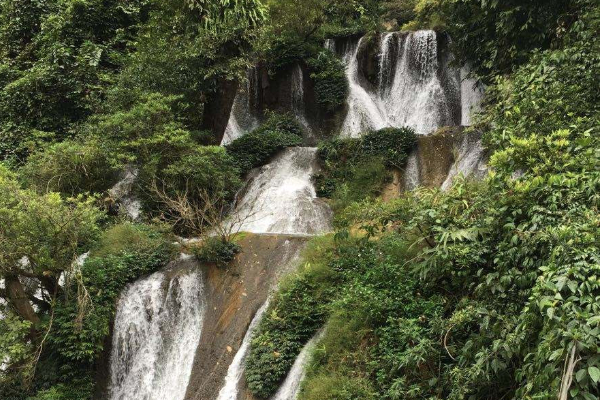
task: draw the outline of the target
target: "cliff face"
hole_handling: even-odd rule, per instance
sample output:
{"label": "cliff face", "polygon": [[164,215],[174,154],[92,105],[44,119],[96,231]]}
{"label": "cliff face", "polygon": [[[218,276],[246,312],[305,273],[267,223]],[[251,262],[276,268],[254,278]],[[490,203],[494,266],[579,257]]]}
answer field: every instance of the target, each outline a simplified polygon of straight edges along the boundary
{"label": "cliff face", "polygon": [[399,196],[403,192],[414,189],[418,186],[428,188],[438,188],[447,189],[452,181],[460,174],[464,176],[477,179],[482,177],[487,170],[487,155],[481,144],[481,132],[465,132],[464,127],[445,127],[430,135],[417,137],[417,144],[411,153],[407,164],[404,169],[393,171],[393,181],[384,189],[383,196],[385,201]]}
{"label": "cliff face", "polygon": [[[229,367],[257,310],[263,305],[282,277],[296,269],[300,253],[308,239],[307,237],[279,235],[258,235],[248,234],[239,242],[243,250],[228,269],[220,269],[212,265],[205,266],[206,272],[205,289],[207,305],[202,334],[196,354],[187,392],[186,400],[215,400],[222,386]],[[238,398],[247,397],[242,387]]]}

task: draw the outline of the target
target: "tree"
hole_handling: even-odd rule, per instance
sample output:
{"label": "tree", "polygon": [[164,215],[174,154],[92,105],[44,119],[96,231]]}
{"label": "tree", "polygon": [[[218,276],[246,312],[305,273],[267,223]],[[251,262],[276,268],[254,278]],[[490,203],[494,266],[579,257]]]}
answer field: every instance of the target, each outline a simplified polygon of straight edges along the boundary
{"label": "tree", "polygon": [[[83,254],[99,232],[98,222],[103,214],[93,205],[94,199],[81,197],[65,199],[56,193],[48,193],[40,195],[31,190],[21,188],[14,175],[4,167],[0,167],[0,246],[0,277],[5,281],[5,287],[0,294],[21,318],[35,325],[40,322],[40,312],[47,311],[51,306],[53,300],[62,290],[60,283],[61,276],[70,271],[78,255]],[[34,287],[39,287],[39,291],[25,289],[24,284],[25,280]]]}

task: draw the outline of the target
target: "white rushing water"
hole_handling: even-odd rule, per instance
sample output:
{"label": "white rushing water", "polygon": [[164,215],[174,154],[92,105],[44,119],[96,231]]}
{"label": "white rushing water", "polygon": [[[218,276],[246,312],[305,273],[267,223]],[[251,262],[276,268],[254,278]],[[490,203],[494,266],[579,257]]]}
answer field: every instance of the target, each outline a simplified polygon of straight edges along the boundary
{"label": "white rushing water", "polygon": [[304,379],[306,371],[306,366],[310,360],[310,357],[316,344],[323,337],[323,331],[313,337],[304,347],[298,356],[286,378],[279,388],[275,395],[269,400],[296,400],[299,394],[302,382]]}
{"label": "white rushing water", "polygon": [[199,342],[204,313],[203,282],[200,273],[193,271],[167,271],[155,273],[128,286],[120,296],[115,322],[112,345],[109,396],[110,400],[182,400],[185,395],[192,367],[195,352]]}
{"label": "white rushing water", "polygon": [[379,58],[378,85],[377,89],[372,89],[360,71],[360,52],[365,40],[364,36],[355,44],[348,44],[342,49],[336,49],[336,41],[326,40],[325,47],[333,51],[339,50],[346,65],[346,74],[349,82],[348,111],[341,130],[341,136],[356,137],[369,130],[375,130],[387,127],[397,127],[410,126],[420,134],[428,134],[443,126],[461,124],[454,115],[460,112],[464,113],[462,122],[470,123],[469,115],[472,109],[476,109],[482,97],[482,91],[474,85],[475,81],[468,79],[460,80],[460,71],[448,65],[451,56],[441,64],[439,43],[436,33],[430,30],[405,33],[396,32],[383,34],[380,41]]}
{"label": "white rushing water", "polygon": [[453,180],[458,176],[481,178],[486,173],[487,168],[485,152],[481,138],[476,135],[464,135],[457,153],[456,159],[451,167],[446,179],[441,186],[442,190],[448,190],[452,185]]}
{"label": "white rushing water", "polygon": [[349,93],[347,98],[348,112],[342,127],[341,134],[343,136],[355,137],[369,129],[380,129],[387,126],[385,115],[380,107],[381,102],[364,88],[360,80],[360,73],[358,56],[359,50],[365,38],[363,37],[356,44],[348,46],[343,55],[343,60],[346,65],[346,74],[349,85]]}
{"label": "white rushing water", "polygon": [[475,79],[469,76],[470,69],[466,66],[460,69],[461,87],[461,125],[466,126],[471,126],[471,118],[472,114],[480,110],[480,105],[484,95],[483,86]]}
{"label": "white rushing water", "polygon": [[292,110],[298,122],[302,127],[306,134],[310,136],[312,135],[312,129],[306,117],[304,89],[304,73],[300,64],[297,64],[293,67],[291,83],[291,102]]}
{"label": "white rushing water", "polygon": [[268,164],[262,167],[254,178],[250,179],[244,192],[237,204],[229,223],[235,224],[235,230],[257,233],[288,234],[316,234],[326,232],[331,229],[331,211],[325,202],[317,198],[316,192],[310,177],[317,171],[317,148],[303,147],[295,147],[283,150]]}
{"label": "white rushing water", "polygon": [[420,174],[418,162],[417,152],[413,151],[409,156],[407,162],[403,175],[403,189],[407,191],[413,190],[419,186],[420,182]]}
{"label": "white rushing water", "polygon": [[138,171],[135,167],[127,166],[123,172],[121,178],[108,192],[111,197],[124,211],[129,218],[135,221],[135,220],[139,219],[141,212],[141,202],[137,199],[133,193],[133,186],[137,178]]}
{"label": "white rushing water", "polygon": [[236,94],[225,132],[222,140],[221,145],[225,145],[258,127],[259,125],[259,120],[256,114],[256,109],[259,95],[258,80],[259,82],[258,69],[255,67],[248,70],[245,85],[240,88]]}
{"label": "white rushing water", "polygon": [[237,400],[240,386],[245,368],[245,361],[248,355],[251,339],[263,316],[268,306],[268,300],[257,312],[252,320],[244,337],[241,345],[228,369],[224,384],[219,393],[217,400]]}

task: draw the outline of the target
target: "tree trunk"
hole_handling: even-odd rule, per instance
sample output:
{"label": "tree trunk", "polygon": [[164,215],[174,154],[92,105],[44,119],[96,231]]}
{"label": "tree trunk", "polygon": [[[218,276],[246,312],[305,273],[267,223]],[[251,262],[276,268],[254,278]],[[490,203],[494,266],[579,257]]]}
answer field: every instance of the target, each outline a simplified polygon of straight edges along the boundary
{"label": "tree trunk", "polygon": [[9,302],[11,303],[16,311],[22,318],[35,324],[39,323],[40,319],[35,312],[21,283],[18,276],[7,276],[5,279],[6,294],[7,293]]}

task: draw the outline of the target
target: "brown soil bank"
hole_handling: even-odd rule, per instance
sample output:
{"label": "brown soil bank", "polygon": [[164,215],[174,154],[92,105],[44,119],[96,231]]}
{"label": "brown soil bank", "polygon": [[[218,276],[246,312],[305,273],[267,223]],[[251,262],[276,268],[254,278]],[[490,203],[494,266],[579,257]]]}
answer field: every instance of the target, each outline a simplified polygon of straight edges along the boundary
{"label": "brown soil bank", "polygon": [[309,239],[305,237],[284,235],[264,235],[248,234],[239,242],[243,250],[227,270],[207,265],[205,288],[207,305],[200,342],[196,354],[185,400],[212,400],[216,399],[230,365],[256,312],[267,299],[269,294],[282,276],[296,268],[301,250]]}

